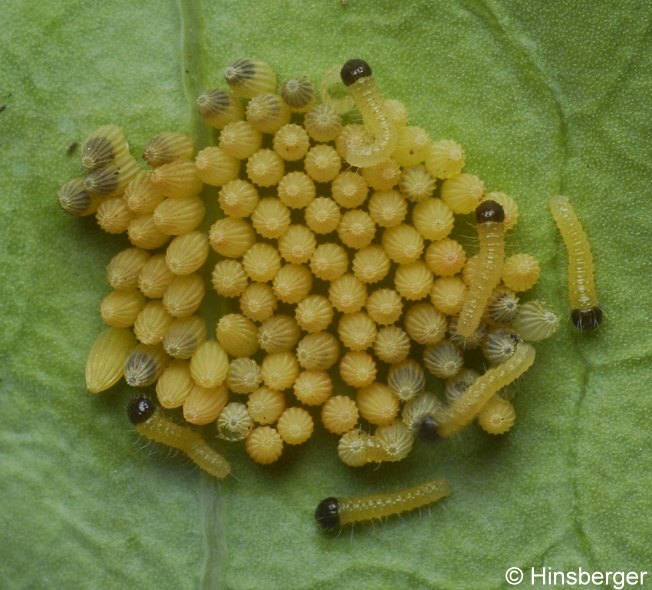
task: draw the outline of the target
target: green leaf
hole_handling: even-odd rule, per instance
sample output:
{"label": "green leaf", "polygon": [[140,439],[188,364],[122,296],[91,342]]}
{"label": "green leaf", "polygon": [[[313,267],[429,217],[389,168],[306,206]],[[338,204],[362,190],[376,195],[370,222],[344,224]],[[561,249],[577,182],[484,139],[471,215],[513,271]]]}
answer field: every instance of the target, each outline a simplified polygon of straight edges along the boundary
{"label": "green leaf", "polygon": [[[206,2],[39,2],[27,0],[2,6],[0,84],[3,190],[0,199],[1,378],[0,491],[0,585],[4,588],[442,588],[505,588],[504,571],[513,566],[564,571],[646,571],[652,547],[650,446],[651,380],[648,278],[649,270],[652,50],[650,4],[640,0],[581,2],[436,1]],[[170,130],[192,133],[201,146],[212,136],[194,114],[193,99],[203,88],[220,85],[223,66],[240,56],[257,56],[274,65],[280,79],[303,73],[315,81],[330,67],[351,57],[367,58],[385,95],[403,100],[413,123],[426,128],[433,138],[453,137],[466,148],[468,169],[481,176],[489,187],[515,196],[522,214],[509,248],[534,253],[541,262],[543,276],[532,293],[567,311],[565,252],[548,210],[548,197],[562,192],[571,198],[591,240],[605,320],[596,333],[578,333],[568,321],[553,338],[538,345],[536,365],[518,381],[515,429],[499,439],[471,427],[452,440],[419,448],[403,463],[353,471],[338,462],[333,438],[320,433],[304,448],[292,449],[271,469],[252,464],[242,450],[226,449],[236,477],[218,483],[183,461],[144,444],[125,418],[126,386],[95,396],[85,391],[83,371],[86,354],[101,325],[97,307],[107,291],[105,265],[127,240],[102,234],[92,218],[71,218],[60,212],[55,196],[60,184],[81,173],[76,155],[66,156],[67,147],[107,121],[123,126],[137,155],[150,135]],[[454,495],[430,509],[332,535],[320,533],[311,515],[319,499],[401,489],[439,476],[450,479]]]}

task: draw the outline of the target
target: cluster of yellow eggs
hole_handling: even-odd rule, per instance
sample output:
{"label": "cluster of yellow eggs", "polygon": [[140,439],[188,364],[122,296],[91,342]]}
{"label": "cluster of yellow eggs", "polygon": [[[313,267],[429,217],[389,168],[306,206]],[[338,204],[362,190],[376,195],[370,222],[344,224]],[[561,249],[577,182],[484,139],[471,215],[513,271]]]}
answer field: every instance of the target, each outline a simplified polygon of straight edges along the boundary
{"label": "cluster of yellow eggs", "polygon": [[[83,144],[81,158],[88,175],[65,184],[58,194],[62,207],[74,216],[95,214],[100,227],[110,233],[126,233],[133,246],[118,253],[108,265],[107,276],[112,289],[101,304],[101,317],[109,327],[95,340],[87,364],[87,386],[92,393],[106,390],[123,378],[134,387],[154,386],[162,408],[182,408],[186,422],[201,425],[215,423],[219,437],[228,441],[244,440],[247,452],[258,463],[276,462],[286,444],[302,444],[311,437],[316,419],[330,432],[340,436],[338,454],[347,465],[400,460],[407,455],[423,421],[460,398],[481,375],[465,365],[465,351],[480,347],[489,367],[507,362],[523,340],[538,340],[552,335],[558,324],[557,314],[541,301],[519,304],[518,293],[529,290],[539,278],[539,264],[530,254],[516,253],[501,261],[500,284],[494,287],[473,336],[462,338],[455,327],[479,264],[452,235],[456,216],[471,214],[482,201],[493,200],[504,209],[503,229],[508,232],[518,221],[517,203],[505,193],[488,193],[480,177],[463,171],[465,157],[461,146],[449,139],[432,140],[423,128],[407,124],[407,111],[400,102],[366,93],[362,124],[345,124],[342,114],[351,104],[336,98],[330,81],[323,86],[319,105],[316,89],[306,77],[289,78],[278,89],[275,72],[263,61],[249,58],[235,61],[224,72],[229,89],[209,89],[196,100],[199,114],[220,133],[217,143],[196,153],[191,139],[175,132],[153,136],[142,155],[151,170],[142,170],[130,153],[123,131],[112,124],[98,128]],[[213,340],[198,310],[205,294],[204,268],[212,248],[220,258],[212,267],[212,288],[238,306],[218,320]],[[514,421],[514,409],[507,395],[497,391],[477,414],[480,426],[494,435],[508,431]],[[366,113],[381,113],[389,134],[378,163],[357,169],[348,164],[347,156],[363,149],[373,158],[377,140]],[[213,223],[208,235],[198,230],[206,214],[201,194],[204,184],[217,187],[222,216]],[[426,391],[426,371],[445,381],[445,401]]]}

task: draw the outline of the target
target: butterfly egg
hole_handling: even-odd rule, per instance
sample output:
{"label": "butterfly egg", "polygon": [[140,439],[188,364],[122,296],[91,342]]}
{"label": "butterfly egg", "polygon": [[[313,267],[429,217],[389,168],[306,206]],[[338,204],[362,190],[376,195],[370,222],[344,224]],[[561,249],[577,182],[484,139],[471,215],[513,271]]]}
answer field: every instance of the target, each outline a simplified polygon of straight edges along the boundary
{"label": "butterfly egg", "polygon": [[515,421],[515,411],[512,403],[494,395],[486,404],[478,414],[478,423],[486,433],[497,435],[503,434],[511,429]]}
{"label": "butterfly egg", "polygon": [[335,230],[340,223],[341,213],[339,206],[331,199],[327,197],[317,197],[305,208],[305,220],[307,227],[317,234],[327,234]]}
{"label": "butterfly egg", "polygon": [[504,212],[501,206],[493,201],[485,201],[476,208],[476,225],[479,241],[478,265],[476,275],[471,284],[461,312],[457,326],[458,333],[465,338],[470,338],[478,326],[492,292],[499,282],[502,273],[505,250]]}
{"label": "butterfly egg", "polygon": [[335,149],[328,145],[317,145],[309,149],[304,159],[304,168],[306,173],[316,182],[329,182],[336,178],[340,172],[341,168],[341,158]]}
{"label": "butterfly egg", "polygon": [[360,311],[365,304],[367,297],[367,291],[364,283],[352,274],[345,274],[340,277],[331,281],[329,289],[329,299],[334,308],[343,313],[348,314]]}
{"label": "butterfly egg", "polygon": [[382,288],[375,291],[370,294],[366,303],[366,310],[370,317],[379,325],[389,325],[395,323],[399,319],[402,314],[403,308],[403,303],[399,294],[395,290]]}
{"label": "butterfly egg", "polygon": [[309,136],[317,142],[324,143],[334,140],[342,130],[342,118],[335,108],[327,104],[320,104],[313,107],[306,115],[304,119],[304,127]]}
{"label": "butterfly egg", "polygon": [[426,154],[424,162],[427,169],[436,178],[446,179],[454,177],[460,174],[465,164],[465,155],[461,146],[452,140],[442,140],[431,144]]}
{"label": "butterfly egg", "polygon": [[314,200],[316,193],[315,185],[312,179],[304,173],[296,171],[287,174],[279,181],[277,192],[279,198],[282,203],[288,207],[295,209],[301,209],[306,207]]}
{"label": "butterfly egg", "polygon": [[110,388],[122,378],[125,363],[137,343],[135,337],[129,329],[109,327],[103,330],[95,340],[89,352],[85,369],[86,386],[91,393],[98,393]]}
{"label": "butterfly egg", "polygon": [[343,276],[346,272],[349,262],[348,256],[346,250],[338,244],[332,243],[324,243],[317,246],[310,260],[310,268],[313,274],[318,278],[327,281],[333,281]]}
{"label": "butterfly egg", "polygon": [[363,117],[364,126],[373,138],[372,144],[365,146],[349,146],[346,153],[346,160],[353,166],[363,167],[376,165],[388,159],[397,147],[398,131],[394,123],[390,118],[384,102],[379,94],[369,65],[363,60],[356,59],[347,61],[341,71],[342,82],[346,85]]}
{"label": "butterfly egg", "polygon": [[220,255],[230,258],[238,258],[243,256],[256,242],[256,235],[254,230],[250,224],[243,219],[238,219],[230,217],[225,217],[216,221],[211,227],[209,233],[209,241],[212,248]]}
{"label": "butterfly egg", "polygon": [[467,368],[462,368],[459,372],[454,375],[447,378],[446,380],[444,393],[447,401],[450,405],[461,396],[475,381],[480,375],[477,371]]}
{"label": "butterfly egg", "polygon": [[161,301],[148,301],[135,318],[134,325],[134,333],[136,337],[141,343],[151,345],[161,343],[171,324],[174,318],[165,308]]}
{"label": "butterfly egg", "polygon": [[452,317],[449,321],[449,325],[448,329],[449,333],[449,339],[464,350],[471,350],[479,347],[487,332],[488,328],[485,322],[481,321],[475,330],[469,338],[460,335],[457,329],[459,317]]}
{"label": "butterfly egg", "polygon": [[373,424],[385,424],[390,422],[398,415],[399,407],[399,400],[391,391],[387,385],[377,382],[372,383],[358,389],[356,397],[356,402],[361,416]]}
{"label": "butterfly egg", "polygon": [[418,203],[417,203],[412,212],[412,221],[414,226],[424,239],[435,241],[442,240],[448,236],[453,229],[454,221],[453,214],[449,208],[441,199],[435,198],[428,198]]}
{"label": "butterfly egg", "polygon": [[369,187],[375,190],[390,190],[398,184],[401,177],[401,167],[395,160],[391,158],[375,165],[367,167],[362,169],[362,175]]}
{"label": "butterfly egg", "polygon": [[[220,187],[237,178],[239,174],[241,165],[240,160],[228,154],[218,146],[210,146],[198,152],[194,164],[191,163],[195,171],[196,176],[199,183]],[[189,185],[186,196],[199,193],[201,189],[190,192],[190,187]],[[155,170],[152,174],[163,168],[163,167]],[[167,195],[170,196],[179,196],[177,195]]]}
{"label": "butterfly egg", "polygon": [[293,392],[295,396],[301,403],[312,406],[318,406],[323,404],[332,395],[333,387],[332,381],[329,375],[326,371],[301,371],[295,381],[293,387]]}
{"label": "butterfly egg", "polygon": [[257,95],[250,100],[245,110],[245,115],[247,122],[263,133],[274,134],[282,127],[290,122],[291,114],[289,107],[285,104],[280,96],[266,93]]}
{"label": "butterfly egg", "polygon": [[359,467],[368,463],[367,452],[370,442],[370,435],[359,429],[353,429],[343,434],[338,444],[338,455],[341,461],[347,465],[353,467]]}
{"label": "butterfly egg", "polygon": [[212,389],[222,384],[226,378],[230,364],[226,350],[216,340],[205,340],[197,349],[190,359],[190,372],[192,377],[196,384],[203,388]]}
{"label": "butterfly egg", "polygon": [[231,391],[235,393],[244,394],[252,393],[259,388],[261,381],[261,368],[254,359],[246,357],[240,357],[232,360],[230,364],[225,383]]}
{"label": "butterfly egg", "polygon": [[406,359],[398,363],[391,365],[388,371],[387,378],[387,384],[391,392],[401,401],[407,401],[422,393],[425,389],[425,374],[423,369],[420,364],[411,359]]}
{"label": "butterfly egg", "polygon": [[195,315],[185,317],[175,318],[164,338],[163,345],[167,353],[172,357],[183,359],[189,359],[207,338],[207,332],[205,323],[203,319]]}
{"label": "butterfly egg", "polygon": [[533,287],[539,279],[540,273],[540,266],[538,260],[531,255],[526,253],[517,253],[505,259],[502,271],[502,281],[506,286],[514,291],[519,292],[527,291]]}
{"label": "butterfly egg", "polygon": [[101,202],[101,196],[89,193],[84,187],[84,178],[76,178],[65,183],[58,191],[58,198],[61,208],[67,213],[74,216],[86,216],[95,213]]}
{"label": "butterfly egg", "polygon": [[353,208],[358,207],[363,204],[367,197],[368,193],[368,185],[361,175],[352,171],[345,171],[337,175],[331,183],[331,194],[334,201],[343,208]]}
{"label": "butterfly egg", "polygon": [[424,247],[424,243],[423,239],[419,233],[414,227],[403,223],[396,226],[387,228],[383,232],[381,240],[382,246],[389,257],[392,261],[400,264],[404,264],[416,261],[422,254]]}
{"label": "butterfly egg", "polygon": [[391,156],[403,167],[411,167],[416,166],[425,160],[430,150],[431,144],[430,138],[426,130],[417,126],[406,126],[398,129],[396,147]]}
{"label": "butterfly egg", "polygon": [[190,316],[197,311],[205,295],[205,289],[203,277],[195,273],[187,275],[175,277],[171,282],[163,297],[163,304],[169,313],[173,316],[178,318]]}
{"label": "butterfly egg", "polygon": [[219,416],[216,424],[219,438],[232,442],[240,441],[247,437],[254,427],[254,423],[245,404],[237,402],[231,402],[226,404]]}
{"label": "butterfly egg", "polygon": [[349,351],[343,357],[340,362],[339,367],[340,376],[346,384],[356,388],[365,387],[375,381],[377,374],[377,369],[375,361],[371,355],[363,351]]}
{"label": "butterfly egg", "polygon": [[356,426],[359,416],[359,411],[355,401],[347,396],[339,395],[330,397],[322,406],[321,419],[324,426],[328,431],[334,434],[343,434],[351,430]]}
{"label": "butterfly egg", "polygon": [[504,225],[506,230],[512,229],[518,221],[519,213],[518,207],[514,199],[510,196],[501,192],[491,192],[486,195],[486,200],[492,200],[500,204],[503,208],[505,214]]}
{"label": "butterfly egg", "polygon": [[235,179],[224,184],[219,192],[218,201],[222,210],[227,216],[235,218],[241,218],[248,217],[254,210],[259,200],[259,196],[258,189],[248,182],[240,179]]}
{"label": "butterfly egg", "polygon": [[308,262],[315,250],[317,245],[314,233],[307,227],[303,225],[290,225],[283,235],[278,240],[278,249],[281,256],[287,261],[291,263],[298,264]]}
{"label": "butterfly egg", "polygon": [[461,173],[456,176],[446,179],[442,185],[440,195],[443,200],[453,213],[460,214],[472,213],[485,198],[486,192],[485,186],[481,179],[475,175],[467,173]]}
{"label": "butterfly egg", "polygon": [[200,175],[205,176],[200,171],[200,167],[199,163],[204,161],[199,159],[203,152],[199,152],[197,156],[198,164],[185,160],[176,160],[160,166],[149,173],[150,182],[167,197],[178,198],[192,197],[200,193],[203,187],[203,181]]}
{"label": "butterfly egg", "polygon": [[91,133],[85,140],[82,145],[80,152],[82,165],[89,170],[93,170],[129,155],[129,147],[124,132],[116,125],[110,124],[98,128]]}
{"label": "butterfly egg", "polygon": [[119,159],[90,171],[84,179],[84,188],[87,192],[107,197],[120,195],[124,193],[126,187],[131,180],[139,174],[140,170],[138,163],[131,155],[127,155]]}
{"label": "butterfly egg", "polygon": [[372,241],[376,232],[376,225],[368,213],[360,209],[351,209],[344,213],[337,228],[337,232],[341,242],[345,245],[353,249],[361,249],[367,247]]}
{"label": "butterfly egg", "polygon": [[165,254],[156,254],[150,257],[140,268],[137,277],[137,285],[143,295],[149,298],[154,299],[162,298],[169,285],[175,276],[167,265]]}
{"label": "butterfly egg", "polygon": [[468,292],[468,288],[459,276],[453,277],[444,277],[436,279],[430,292],[430,301],[438,311],[446,315],[456,315],[461,312],[466,296]]}
{"label": "butterfly egg", "polygon": [[138,285],[138,277],[140,271],[150,258],[150,254],[144,250],[139,248],[127,248],[114,256],[107,266],[106,274],[108,283],[113,289],[129,291],[135,289]]}
{"label": "butterfly egg", "polygon": [[418,303],[410,308],[406,313],[404,319],[405,328],[411,339],[420,344],[427,345],[432,345],[436,344],[442,340],[447,330],[448,324],[446,316],[435,309],[433,305],[429,303]]}
{"label": "butterfly egg", "polygon": [[304,113],[309,111],[315,106],[316,98],[316,91],[309,79],[305,76],[298,76],[285,80],[282,84],[280,90],[280,95],[286,105],[294,112]]}
{"label": "butterfly egg", "polygon": [[[221,167],[226,170],[234,167],[231,158],[239,160],[244,160],[250,157],[261,148],[263,139],[262,132],[247,121],[235,121],[225,125],[220,134],[218,146],[222,153],[229,157],[224,159],[224,162]],[[213,156],[215,164],[219,161],[217,157]],[[237,166],[239,174],[239,161]]]}
{"label": "butterfly egg", "polygon": [[389,273],[391,262],[389,258],[381,246],[375,245],[369,245],[357,251],[353,258],[352,269],[355,276],[364,283],[371,284],[380,281]]}
{"label": "butterfly egg", "polygon": [[169,198],[165,200],[157,206],[153,214],[153,219],[156,226],[161,232],[170,235],[179,235],[191,232],[196,229],[203,219],[205,214],[205,208],[203,202],[199,196],[192,196],[191,197],[175,198]]}
{"label": "butterfly egg", "polygon": [[478,253],[468,259],[467,260],[462,270],[462,278],[466,285],[470,286],[474,282],[478,267],[480,259]]}
{"label": "butterfly egg", "polygon": [[343,127],[335,139],[335,148],[341,158],[345,160],[347,152],[350,147],[355,147],[359,148],[370,145],[372,143],[373,139],[364,126],[357,124],[350,124]]}
{"label": "butterfly egg", "polygon": [[217,263],[214,268],[211,279],[213,287],[218,294],[224,297],[238,297],[243,293],[248,283],[248,279],[243,267],[242,263],[236,260],[224,260]]}
{"label": "butterfly egg", "polygon": [[194,153],[194,143],[189,137],[181,133],[169,132],[165,132],[151,138],[146,145],[142,154],[143,160],[153,168],[178,160],[190,160]]}
{"label": "butterfly egg", "polygon": [[194,385],[190,372],[189,362],[185,360],[172,359],[160,376],[156,384],[156,392],[160,405],[165,408],[175,408],[183,405],[184,401],[190,393]]}
{"label": "butterfly egg", "polygon": [[392,422],[378,426],[374,434],[375,440],[383,452],[385,461],[395,462],[400,461],[407,457],[412,448],[415,438],[413,433],[401,419],[394,419]]}
{"label": "butterfly egg", "polygon": [[419,260],[419,261],[399,265],[394,274],[394,285],[397,292],[405,299],[414,301],[425,298],[430,292],[434,283],[434,276],[425,263]]}
{"label": "butterfly egg", "polygon": [[445,341],[438,343],[432,344],[425,347],[423,355],[424,364],[427,370],[438,378],[447,379],[455,375],[462,369],[464,361],[462,350],[453,342]]}
{"label": "butterfly egg", "polygon": [[247,437],[245,441],[245,449],[248,455],[256,462],[260,464],[269,464],[273,463],[279,459],[283,450],[283,440],[276,429],[270,426],[259,426],[252,431]]}
{"label": "butterfly egg", "polygon": [[299,327],[307,332],[312,333],[322,331],[327,329],[331,323],[333,318],[333,308],[328,298],[321,295],[316,295],[312,294],[302,299],[297,305],[295,311],[295,318]]}
{"label": "butterfly egg", "polygon": [[222,411],[228,400],[228,390],[225,385],[221,385],[211,388],[202,387],[195,384],[186,398],[183,403],[183,411],[184,419],[191,424],[204,425],[215,421]]}
{"label": "butterfly egg", "polygon": [[397,326],[384,326],[378,330],[378,334],[373,348],[374,352],[379,359],[389,364],[397,363],[405,359],[409,355],[410,349],[410,340],[406,332]]}
{"label": "butterfly egg", "polygon": [[251,99],[257,95],[274,92],[276,88],[276,74],[269,64],[261,60],[253,58],[241,58],[234,61],[225,68],[224,75],[226,81],[233,91],[243,98]]}
{"label": "butterfly egg", "polygon": [[440,436],[445,437],[450,436],[471,422],[479,413],[485,405],[498,391],[518,378],[533,364],[535,357],[535,349],[530,345],[524,342],[517,346],[516,352],[505,362],[488,370],[473,383],[457,400],[437,414],[435,418],[438,424],[437,431]]}
{"label": "butterfly egg", "polygon": [[165,256],[166,263],[172,272],[177,275],[188,275],[195,272],[201,268],[207,259],[209,251],[209,244],[207,236],[203,233],[198,231],[194,231],[179,236],[173,239],[167,248]]}
{"label": "butterfly egg", "polygon": [[141,173],[131,180],[125,188],[124,199],[127,206],[130,211],[136,214],[152,213],[155,209],[165,198],[161,190],[152,184],[149,174]]}
{"label": "butterfly egg", "polygon": [[271,287],[264,283],[254,282],[247,285],[241,293],[239,302],[242,313],[251,320],[261,322],[271,317],[277,307],[278,301]]}
{"label": "butterfly egg", "polygon": [[274,315],[261,323],[257,330],[257,340],[264,351],[268,353],[284,352],[292,350],[299,340],[301,332],[295,319],[287,315],[280,314]]}
{"label": "butterfly egg", "polygon": [[159,378],[169,361],[169,357],[161,344],[152,345],[137,344],[131,351],[124,364],[123,370],[125,379],[128,385],[135,387],[141,387],[151,385]]}
{"label": "butterfly egg", "polygon": [[466,254],[463,248],[459,242],[451,238],[445,238],[437,241],[433,241],[427,248],[425,254],[425,262],[433,273],[440,276],[445,277],[453,276],[461,271],[466,261]]}
{"label": "butterfly egg", "polygon": [[202,119],[211,126],[217,129],[223,129],[227,124],[244,119],[244,107],[240,99],[230,92],[219,89],[208,89],[199,96],[196,101],[196,107]]}
{"label": "butterfly egg", "polygon": [[296,355],[301,367],[307,370],[314,370],[319,371],[328,369],[335,364],[339,355],[339,345],[337,339],[333,335],[328,332],[317,332],[303,337],[299,342],[296,349]]}
{"label": "butterfly egg", "polygon": [[496,328],[488,331],[481,345],[482,352],[487,360],[494,365],[502,363],[509,359],[514,353],[518,345],[522,340],[514,330],[507,328]]}
{"label": "butterfly egg", "polygon": [[279,352],[266,355],[261,364],[261,374],[264,384],[269,387],[281,391],[291,388],[299,374],[299,365],[296,356],[291,352],[287,351],[285,352]]}
{"label": "butterfly egg", "polygon": [[278,420],[277,427],[278,433],[286,444],[296,445],[305,443],[310,437],[314,429],[314,423],[312,417],[305,409],[297,407],[292,407],[286,409]]}
{"label": "butterfly egg", "polygon": [[320,94],[322,103],[335,109],[337,113],[344,114],[355,108],[355,101],[348,91],[341,78],[341,65],[336,65],[329,69],[322,78],[320,86]]}
{"label": "butterfly egg", "polygon": [[248,412],[254,422],[264,425],[275,423],[286,408],[286,402],[283,393],[275,389],[264,386],[249,395],[247,403]]}
{"label": "butterfly egg", "polygon": [[255,184],[262,187],[270,187],[278,184],[285,173],[285,169],[283,161],[277,153],[269,149],[260,149],[247,160],[246,171],[248,178]]}
{"label": "butterfly egg", "polygon": [[519,298],[513,290],[503,285],[498,285],[493,291],[487,304],[486,315],[487,320],[497,324],[506,324],[512,321],[517,315],[519,311]]}
{"label": "butterfly egg", "polygon": [[236,357],[249,357],[256,353],[259,348],[258,337],[258,328],[252,321],[243,315],[234,313],[224,315],[219,319],[216,328],[216,336],[219,343],[226,351],[230,355]]}
{"label": "butterfly egg", "polygon": [[559,325],[559,317],[554,308],[548,304],[542,301],[534,300],[521,305],[518,310],[518,313],[511,323],[511,327],[515,330],[522,339],[526,341],[539,341],[550,337],[557,329]]}
{"label": "butterfly egg", "polygon": [[399,188],[402,195],[410,201],[419,203],[432,197],[436,185],[436,181],[428,171],[422,166],[413,166],[403,170],[399,182]]}
{"label": "butterfly egg", "polygon": [[312,285],[312,275],[306,266],[294,264],[286,264],[279,269],[273,280],[273,287],[274,293],[280,301],[285,303],[296,304],[303,300],[310,292]]}
{"label": "butterfly egg", "polygon": [[310,146],[310,140],[308,135],[304,128],[295,124],[286,124],[279,129],[275,134],[273,140],[273,149],[284,161],[297,161],[304,158]]}
{"label": "butterfly egg", "polygon": [[434,414],[440,408],[442,404],[434,394],[425,391],[406,402],[401,412],[401,418],[403,422],[408,428],[412,432],[418,435],[420,427],[424,420]]}
{"label": "butterfly egg", "polygon": [[129,216],[133,216],[129,222],[127,230],[128,238],[131,244],[137,247],[152,250],[156,249],[164,245],[169,240],[170,235],[162,231],[155,222],[154,213],[147,213],[134,216],[128,211]]}
{"label": "butterfly egg", "polygon": [[129,291],[123,290],[114,290],[107,295],[102,302],[100,308],[100,313],[103,321],[110,326],[118,328],[127,328],[133,325],[138,315],[145,305],[146,301],[142,294],[138,290],[134,289]]}
{"label": "butterfly egg", "polygon": [[451,487],[445,479],[436,480],[397,492],[357,498],[340,498],[330,497],[321,501],[315,512],[315,520],[325,529],[330,530],[349,523],[385,517],[424,506],[442,499],[451,494]]}
{"label": "butterfly egg", "polygon": [[375,323],[365,312],[357,311],[358,312],[345,313],[340,319],[338,323],[338,333],[341,343],[347,348],[352,351],[362,351],[372,346],[377,335],[377,328]]}
{"label": "butterfly egg", "polygon": [[373,193],[368,202],[368,210],[371,217],[379,227],[388,228],[398,226],[407,217],[407,202],[400,192],[392,189],[387,191],[378,191]]}
{"label": "butterfly egg", "polygon": [[128,408],[128,418],[135,425],[138,433],[152,440],[181,450],[202,469],[217,478],[225,478],[230,472],[230,466],[228,462],[202,439],[200,435],[189,428],[174,423],[164,415],[161,409],[157,407],[145,396],[135,396],[131,401]]}

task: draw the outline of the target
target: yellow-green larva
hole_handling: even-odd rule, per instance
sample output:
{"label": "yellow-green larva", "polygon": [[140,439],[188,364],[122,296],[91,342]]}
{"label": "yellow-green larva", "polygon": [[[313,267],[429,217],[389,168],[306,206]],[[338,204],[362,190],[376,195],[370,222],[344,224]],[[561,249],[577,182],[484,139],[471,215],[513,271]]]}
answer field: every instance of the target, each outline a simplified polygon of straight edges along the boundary
{"label": "yellow-green larva", "polygon": [[602,310],[599,305],[594,282],[594,265],[591,251],[587,236],[574,210],[567,197],[559,195],[551,198],[550,205],[553,217],[558,227],[567,248],[569,257],[568,270],[569,295],[571,310],[571,318],[575,326],[581,330],[592,330],[598,327],[602,319]]}
{"label": "yellow-green larva", "polygon": [[470,287],[457,323],[457,333],[464,338],[470,338],[478,327],[488,301],[501,276],[505,249],[504,230],[504,212],[501,205],[493,201],[485,201],[476,208],[476,217],[478,236],[480,244],[477,272]]}
{"label": "yellow-green larva", "polygon": [[128,409],[128,416],[131,422],[136,425],[136,430],[142,435],[150,439],[181,450],[195,463],[202,469],[217,478],[225,478],[230,472],[230,465],[227,460],[210,447],[197,432],[173,422],[145,396],[138,395],[131,399]]}
{"label": "yellow-green larva", "polygon": [[320,502],[315,512],[315,520],[325,529],[333,529],[354,522],[369,520],[376,518],[381,518],[422,507],[437,501],[449,495],[452,491],[446,479],[439,479],[410,488],[396,492],[353,498],[341,498],[329,497]]}
{"label": "yellow-green larva", "polygon": [[363,117],[365,126],[373,137],[373,141],[370,145],[357,147],[352,146],[347,150],[346,159],[352,166],[363,167],[376,165],[388,159],[396,147],[398,136],[396,125],[389,115],[383,100],[379,94],[369,65],[363,60],[354,59],[346,62],[341,71],[342,82],[346,85]]}

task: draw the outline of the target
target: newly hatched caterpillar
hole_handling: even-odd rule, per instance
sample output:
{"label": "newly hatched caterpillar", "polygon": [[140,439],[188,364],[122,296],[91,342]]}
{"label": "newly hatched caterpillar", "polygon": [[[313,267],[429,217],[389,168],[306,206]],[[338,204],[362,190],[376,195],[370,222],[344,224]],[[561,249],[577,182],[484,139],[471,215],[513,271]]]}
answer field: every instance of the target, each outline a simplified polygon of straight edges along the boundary
{"label": "newly hatched caterpillar", "polygon": [[594,283],[594,264],[587,236],[574,210],[567,197],[559,195],[551,198],[550,205],[552,214],[567,248],[569,259],[568,270],[569,296],[571,308],[571,318],[575,326],[581,330],[592,330],[598,327],[602,318],[602,310],[599,306]]}
{"label": "newly hatched caterpillar", "polygon": [[410,488],[396,492],[353,498],[342,498],[328,497],[319,503],[315,512],[315,519],[325,530],[333,529],[354,522],[381,518],[422,507],[435,502],[451,494],[452,490],[446,479],[438,479]]}
{"label": "newly hatched caterpillar", "polygon": [[395,123],[393,122],[377,89],[370,66],[362,59],[353,59],[346,62],[342,68],[340,74],[343,82],[348,88],[358,108],[362,114],[365,126],[373,138],[372,144],[357,146],[350,146],[347,150],[346,159],[352,166],[363,167],[374,166],[388,159],[396,147],[398,134]]}
{"label": "newly hatched caterpillar", "polygon": [[197,432],[173,422],[165,416],[159,407],[155,406],[147,396],[136,395],[128,405],[128,419],[136,426],[136,430],[142,435],[150,439],[181,450],[202,469],[217,478],[225,478],[230,472],[230,465],[227,460],[210,447]]}
{"label": "newly hatched caterpillar", "polygon": [[465,338],[470,338],[477,329],[492,292],[500,280],[504,256],[505,245],[504,236],[504,211],[501,205],[490,199],[480,204],[476,209],[476,220],[480,249],[478,254],[477,273],[470,287],[460,314],[457,329],[458,334]]}

